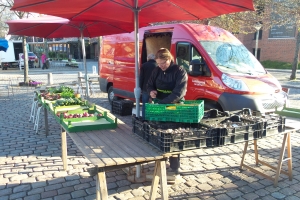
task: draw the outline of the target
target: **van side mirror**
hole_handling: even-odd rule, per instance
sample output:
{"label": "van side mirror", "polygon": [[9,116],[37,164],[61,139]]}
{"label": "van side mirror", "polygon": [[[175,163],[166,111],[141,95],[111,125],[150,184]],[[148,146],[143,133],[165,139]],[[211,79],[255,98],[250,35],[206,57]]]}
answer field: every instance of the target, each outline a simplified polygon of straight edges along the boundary
{"label": "van side mirror", "polygon": [[192,76],[211,76],[210,70],[209,69],[205,62],[198,60],[200,59],[195,59],[190,62],[189,74]]}

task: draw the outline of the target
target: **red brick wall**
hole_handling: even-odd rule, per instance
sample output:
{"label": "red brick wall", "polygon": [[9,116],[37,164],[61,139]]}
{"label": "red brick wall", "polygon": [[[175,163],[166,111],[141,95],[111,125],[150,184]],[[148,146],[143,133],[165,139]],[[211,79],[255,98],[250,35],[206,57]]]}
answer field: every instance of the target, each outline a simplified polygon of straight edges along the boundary
{"label": "red brick wall", "polygon": [[[258,41],[258,48],[260,48],[260,61],[270,60],[275,61],[289,62],[291,63],[293,62],[296,44],[296,38],[282,39],[269,39],[269,30],[263,30],[262,33],[262,39]],[[256,41],[254,38],[254,33],[250,33],[252,34],[239,34],[235,36],[247,47],[247,49],[252,53],[254,48],[255,50]]]}

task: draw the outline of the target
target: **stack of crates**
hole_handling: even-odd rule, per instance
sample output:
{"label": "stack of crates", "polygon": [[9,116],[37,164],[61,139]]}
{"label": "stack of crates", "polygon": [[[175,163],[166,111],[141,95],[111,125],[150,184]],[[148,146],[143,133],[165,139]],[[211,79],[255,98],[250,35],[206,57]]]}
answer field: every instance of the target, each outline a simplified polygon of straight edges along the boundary
{"label": "stack of crates", "polygon": [[263,130],[262,137],[265,137],[285,131],[285,126],[286,118],[285,116],[281,116],[277,114],[273,113],[262,113],[258,111],[245,111],[245,109],[242,110],[235,113],[238,114],[244,119],[250,120],[254,122],[258,120],[262,120],[264,122],[264,126]]}
{"label": "stack of crates", "polygon": [[216,110],[211,110],[203,113],[203,117],[199,123],[175,122],[153,121],[143,122],[136,118],[133,121],[133,132],[148,142],[155,147],[163,152],[170,152],[207,147],[215,147],[242,142],[255,139],[259,139],[285,130],[285,118],[274,114],[264,115],[260,115],[248,109],[239,110],[239,111],[229,112],[220,112]]}
{"label": "stack of crates", "polygon": [[113,100],[112,103],[111,111],[113,114],[117,114],[121,116],[132,115],[132,109],[134,105],[134,102],[130,100]]}

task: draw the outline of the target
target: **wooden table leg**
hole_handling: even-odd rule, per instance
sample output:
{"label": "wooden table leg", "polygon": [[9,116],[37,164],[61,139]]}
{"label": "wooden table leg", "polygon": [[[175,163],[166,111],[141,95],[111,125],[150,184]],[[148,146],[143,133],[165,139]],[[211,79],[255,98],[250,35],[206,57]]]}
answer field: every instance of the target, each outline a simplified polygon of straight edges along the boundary
{"label": "wooden table leg", "polygon": [[281,171],[282,164],[285,151],[287,141],[287,137],[288,133],[284,134],[284,136],[281,149],[280,154],[278,161],[278,164],[276,169],[276,173],[274,181],[274,186],[277,187],[278,183],[279,176]]}
{"label": "wooden table leg", "polygon": [[107,200],[108,198],[107,185],[106,180],[106,176],[104,171],[102,172],[98,172],[96,179],[96,199],[99,200]]}
{"label": "wooden table leg", "polygon": [[242,157],[241,161],[240,168],[243,169],[243,164],[247,150],[248,145],[248,141],[246,141],[245,144]]}
{"label": "wooden table leg", "polygon": [[293,179],[292,170],[292,156],[291,141],[291,133],[287,133],[287,146],[288,160],[289,158],[288,163],[288,168],[289,180],[291,181]]}
{"label": "wooden table leg", "polygon": [[161,171],[160,169],[161,174],[160,178],[161,194],[163,200],[167,200],[168,198],[168,193],[167,182],[166,167],[166,160],[162,160],[160,161],[160,165]]}
{"label": "wooden table leg", "polygon": [[163,200],[167,200],[168,198],[167,178],[166,173],[166,161],[164,160],[157,160],[155,163],[155,167],[154,172],[151,189],[150,194],[150,200],[155,200],[156,198],[156,197],[158,186],[159,181],[160,181],[161,191],[161,197]]}
{"label": "wooden table leg", "polygon": [[255,157],[256,165],[258,166],[259,159],[258,158],[258,151],[257,144],[257,140],[254,140],[254,149]]}
{"label": "wooden table leg", "polygon": [[61,126],[61,146],[62,152],[63,168],[65,170],[67,170],[68,165],[67,162],[67,145],[66,136],[66,132]]}
{"label": "wooden table leg", "polygon": [[45,106],[44,107],[44,115],[45,127],[45,131],[47,137],[48,135],[49,130],[48,125],[48,112]]}

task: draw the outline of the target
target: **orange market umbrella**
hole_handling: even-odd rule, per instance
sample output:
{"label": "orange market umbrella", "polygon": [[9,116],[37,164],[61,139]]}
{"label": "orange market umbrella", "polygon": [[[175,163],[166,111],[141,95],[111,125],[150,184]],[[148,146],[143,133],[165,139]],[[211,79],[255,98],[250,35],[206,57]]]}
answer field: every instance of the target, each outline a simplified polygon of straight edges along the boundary
{"label": "orange market umbrella", "polygon": [[33,12],[63,17],[74,21],[78,20],[81,21],[90,20],[99,21],[97,20],[117,21],[126,23],[130,23],[134,26],[135,36],[135,88],[136,108],[137,116],[139,116],[139,100],[141,92],[139,86],[139,60],[137,55],[139,55],[139,43],[138,28],[144,24],[166,21],[183,20],[195,20],[215,17],[223,14],[227,14],[235,12],[248,11],[254,10],[252,0],[14,0],[14,5],[11,10],[16,10],[28,12]]}
{"label": "orange market umbrella", "polygon": [[93,37],[105,35],[115,34],[133,31],[133,26],[129,23],[117,22],[112,22],[108,23],[103,21],[73,21],[64,18],[52,16],[41,16],[43,17],[21,19],[15,20],[11,20],[6,22],[9,26],[9,33],[7,34],[16,35],[33,36],[45,38],[50,38],[73,37],[81,37],[82,44],[83,60],[85,72],[86,88],[86,96],[88,96],[88,85],[87,76],[86,57],[84,41],[84,37]]}

